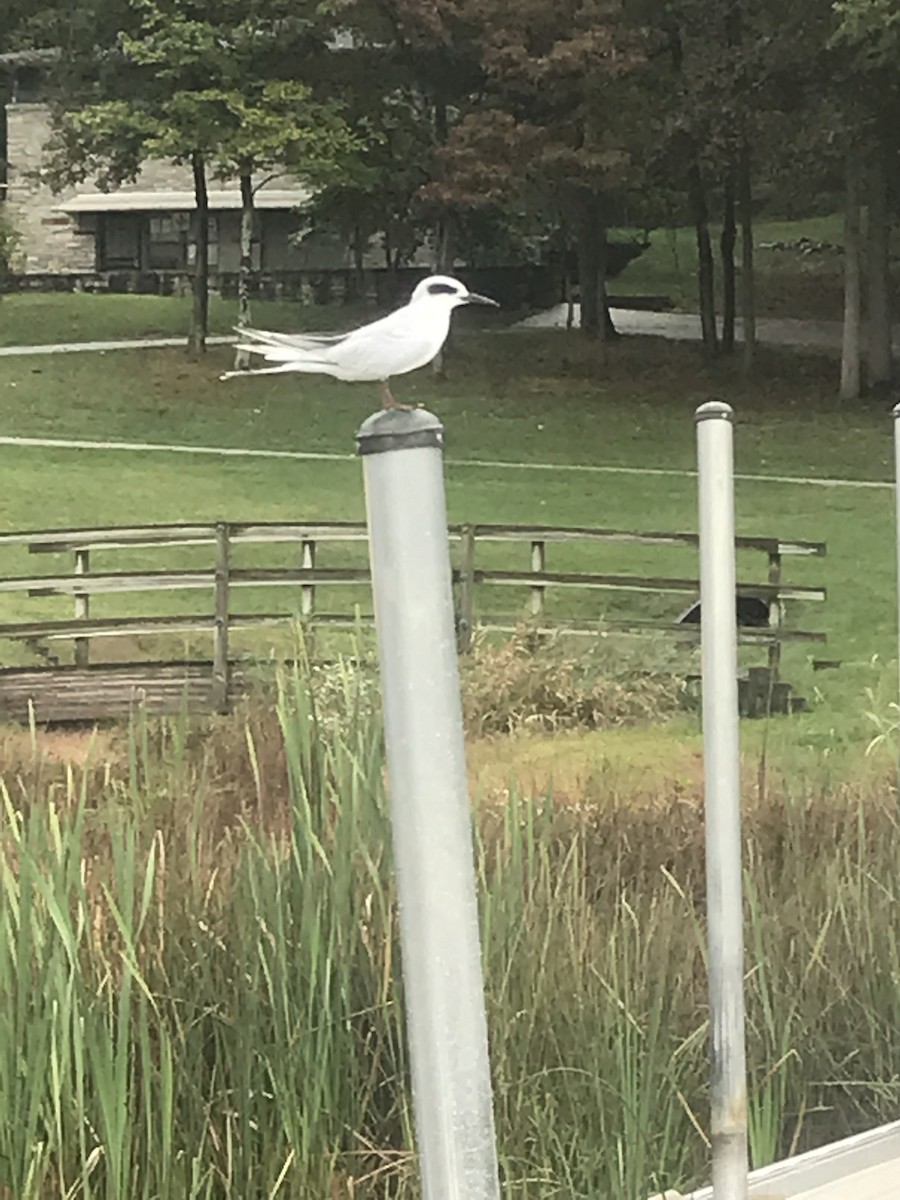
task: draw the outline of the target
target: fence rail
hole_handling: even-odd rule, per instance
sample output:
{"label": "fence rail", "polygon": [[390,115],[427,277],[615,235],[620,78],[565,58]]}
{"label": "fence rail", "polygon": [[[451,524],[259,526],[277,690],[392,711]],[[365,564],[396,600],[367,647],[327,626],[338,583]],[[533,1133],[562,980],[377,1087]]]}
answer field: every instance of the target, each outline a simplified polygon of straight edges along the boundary
{"label": "fence rail", "polygon": [[[71,619],[28,619],[0,624],[0,638],[39,642],[73,641],[75,666],[88,668],[93,638],[194,633],[212,635],[212,708],[226,708],[229,695],[229,635],[236,630],[279,625],[297,617],[314,624],[349,625],[358,619],[346,613],[318,611],[319,588],[370,588],[368,566],[320,566],[316,561],[322,544],[366,542],[366,526],[358,522],[196,522],[188,523],[28,531],[0,534],[0,550],[22,547],[35,556],[69,555],[70,568],[0,578],[0,593],[18,593],[26,597],[70,596],[73,606]],[[600,628],[632,633],[669,632],[688,640],[698,637],[700,627],[662,618],[625,617],[561,620],[547,614],[547,594],[562,589],[697,596],[700,584],[694,576],[547,569],[552,547],[561,545],[696,548],[699,539],[695,533],[523,525],[469,524],[449,527],[456,563],[453,573],[461,651],[468,649],[475,626],[508,631],[527,619],[537,629],[565,628],[574,634],[596,634]],[[755,598],[767,605],[768,621],[763,627],[744,625],[739,631],[743,644],[767,647],[770,672],[777,679],[782,643],[825,641],[824,633],[785,626],[785,603],[826,600],[824,587],[790,584],[782,578],[785,558],[823,556],[826,544],[765,537],[738,537],[737,549],[759,553],[765,561],[765,579],[740,581],[736,596]],[[94,596],[207,591],[212,601],[209,612],[187,615],[95,616],[90,609]],[[211,546],[209,567],[123,570],[96,569],[97,556],[123,550],[162,549],[187,546]],[[238,545],[292,543],[299,549],[296,566],[235,566],[234,551]],[[246,588],[291,590],[297,600],[288,610],[251,613],[235,611],[233,591]],[[528,554],[523,569],[499,569],[477,564],[480,543],[519,543]],[[523,608],[515,614],[484,612],[475,599],[480,587],[522,590]]]}

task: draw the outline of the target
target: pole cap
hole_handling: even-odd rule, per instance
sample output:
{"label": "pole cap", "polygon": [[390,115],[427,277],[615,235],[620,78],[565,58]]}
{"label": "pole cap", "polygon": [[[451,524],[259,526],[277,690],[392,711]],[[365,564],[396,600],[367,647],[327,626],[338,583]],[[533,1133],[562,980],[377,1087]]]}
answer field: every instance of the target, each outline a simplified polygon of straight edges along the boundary
{"label": "pole cap", "polygon": [[407,410],[394,408],[381,410],[365,419],[356,436],[358,455],[368,455],[415,448],[432,447],[442,450],[444,443],[444,427],[436,416],[424,409]]}
{"label": "pole cap", "polygon": [[895,419],[900,418],[900,400],[892,407],[892,414]]}
{"label": "pole cap", "polygon": [[712,419],[719,419],[729,421],[733,420],[733,408],[725,402],[713,400],[705,403],[697,408],[695,412],[695,422],[699,422]]}

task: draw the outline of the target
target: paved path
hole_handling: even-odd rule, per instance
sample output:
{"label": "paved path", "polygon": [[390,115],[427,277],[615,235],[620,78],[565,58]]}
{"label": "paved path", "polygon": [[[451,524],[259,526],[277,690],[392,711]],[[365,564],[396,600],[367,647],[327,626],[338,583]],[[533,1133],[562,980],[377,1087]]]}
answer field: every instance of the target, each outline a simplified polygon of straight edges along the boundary
{"label": "paved path", "polygon": [[[840,321],[818,321],[783,318],[760,318],[757,323],[757,336],[760,343],[834,354],[840,354],[842,330]],[[701,327],[699,315],[678,313],[663,313],[614,308],[610,313],[618,331],[623,334],[654,336],[672,340],[701,340]],[[520,323],[518,328],[566,328],[567,308],[562,304],[542,313],[536,314]],[[900,324],[893,329],[894,352],[900,353]],[[742,320],[736,321],[736,336],[739,341],[743,339]],[[580,320],[579,308],[575,305],[575,325]]]}
{"label": "paved path", "polygon": [[[19,346],[0,346],[0,357],[59,354],[82,352],[104,352],[128,349],[182,347],[186,346],[186,336],[174,338],[153,338],[29,345]],[[221,345],[234,343],[234,335],[216,335],[206,338],[208,345]]]}

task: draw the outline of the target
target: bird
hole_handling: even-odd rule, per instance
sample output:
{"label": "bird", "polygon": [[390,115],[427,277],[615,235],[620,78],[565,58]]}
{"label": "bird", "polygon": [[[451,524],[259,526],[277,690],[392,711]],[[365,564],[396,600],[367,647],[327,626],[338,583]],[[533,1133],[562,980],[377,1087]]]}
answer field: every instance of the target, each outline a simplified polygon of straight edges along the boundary
{"label": "bird", "polygon": [[226,372],[220,379],[290,372],[330,375],[339,380],[351,382],[379,382],[382,408],[409,408],[395,401],[389,382],[391,378],[425,366],[437,356],[448,336],[452,311],[463,304],[499,307],[497,301],[471,291],[457,279],[443,275],[432,275],[417,284],[408,303],[385,317],[344,334],[333,335],[285,334],[240,327],[236,350],[262,356],[265,361],[279,365]]}

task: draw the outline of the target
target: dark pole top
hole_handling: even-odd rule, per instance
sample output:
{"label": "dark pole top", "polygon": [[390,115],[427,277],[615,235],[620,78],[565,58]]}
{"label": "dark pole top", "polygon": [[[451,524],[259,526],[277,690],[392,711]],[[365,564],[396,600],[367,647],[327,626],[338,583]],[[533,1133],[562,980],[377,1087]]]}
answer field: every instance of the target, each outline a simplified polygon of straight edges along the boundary
{"label": "dark pole top", "polygon": [[710,401],[698,407],[695,413],[695,421],[699,422],[711,419],[718,419],[731,421],[733,417],[733,410],[731,406],[724,402],[720,401]]}
{"label": "dark pole top", "polygon": [[444,443],[444,429],[437,417],[423,409],[406,410],[394,408],[381,410],[365,420],[356,435],[358,455],[369,455],[398,450],[426,447],[434,447],[442,450]]}

